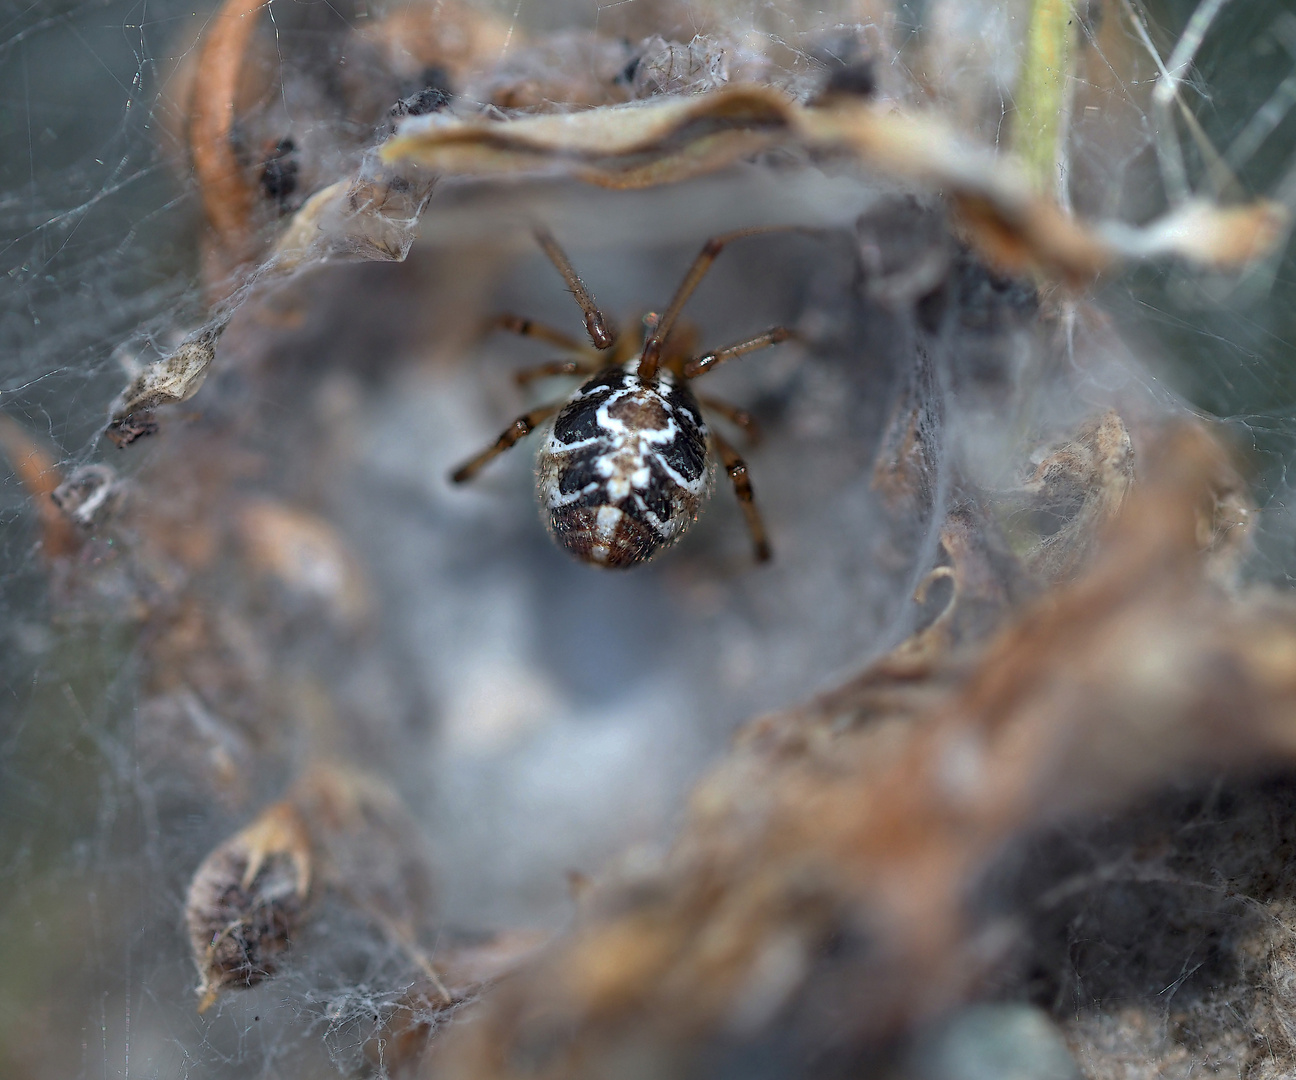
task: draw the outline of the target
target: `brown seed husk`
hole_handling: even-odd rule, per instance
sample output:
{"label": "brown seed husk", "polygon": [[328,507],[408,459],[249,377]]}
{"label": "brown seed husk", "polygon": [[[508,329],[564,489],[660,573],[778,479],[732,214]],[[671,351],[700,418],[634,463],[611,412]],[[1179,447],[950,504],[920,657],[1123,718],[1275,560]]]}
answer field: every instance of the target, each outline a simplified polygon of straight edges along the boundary
{"label": "brown seed husk", "polygon": [[268,808],[252,824],[216,848],[202,863],[191,882],[186,901],[186,917],[191,944],[200,972],[200,1013],[212,1005],[222,988],[254,986],[275,974],[277,958],[288,948],[299,925],[310,887],[312,858],[308,833],[296,809],[283,801]]}

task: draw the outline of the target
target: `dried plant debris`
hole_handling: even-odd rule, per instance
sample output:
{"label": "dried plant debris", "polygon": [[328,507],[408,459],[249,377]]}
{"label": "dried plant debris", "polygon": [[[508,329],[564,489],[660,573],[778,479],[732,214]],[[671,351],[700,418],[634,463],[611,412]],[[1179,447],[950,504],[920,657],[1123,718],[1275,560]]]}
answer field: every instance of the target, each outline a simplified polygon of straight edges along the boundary
{"label": "dried plant debris", "polygon": [[277,959],[289,946],[298,928],[311,885],[312,859],[310,837],[298,811],[286,802],[270,806],[257,820],[214,850],[199,867],[190,885],[185,905],[190,941],[200,973],[199,1012],[207,1010],[224,988],[254,986],[275,974]]}
{"label": "dried plant debris", "polygon": [[61,503],[57,495],[62,489],[62,473],[49,449],[36,440],[19,422],[8,416],[0,415],[0,450],[35,506],[41,532],[41,549],[45,560],[59,560],[75,554],[81,548],[81,538],[65,514],[60,512]]}
{"label": "dried plant debris", "polygon": [[563,174],[608,187],[631,188],[674,182],[714,171],[774,147],[798,146],[824,154],[849,155],[868,167],[943,190],[970,239],[993,264],[1015,271],[1034,269],[1073,284],[1085,284],[1123,259],[1175,255],[1212,266],[1241,266],[1266,256],[1287,233],[1287,211],[1267,201],[1222,209],[1203,202],[1189,203],[1143,229],[1101,225],[1088,229],[1069,217],[1051,200],[1036,194],[1012,163],[961,138],[936,117],[885,111],[853,99],[832,98],[820,106],[804,106],[768,86],[732,84],[696,97],[668,95],[662,100],[559,115],[529,116],[503,121],[435,115],[406,121],[381,151],[388,164],[407,162],[448,175]]}
{"label": "dried plant debris", "polygon": [[[1199,523],[1235,477],[1219,447],[1201,428],[1181,424],[1139,448],[1146,473],[1106,529],[1087,514],[1083,520],[1109,537],[1085,574],[1021,609],[994,637],[918,649],[910,642],[857,682],[851,692],[751,727],[727,762],[695,791],[691,818],[674,850],[658,865],[596,884],[572,932],[487,997],[475,1022],[452,1028],[430,1058],[436,1076],[591,1076],[615,1073],[631,1057],[638,1075],[699,1075],[743,1046],[794,1055],[825,1054],[825,1065],[877,1052],[915,1024],[977,993],[1004,958],[993,920],[970,904],[978,881],[1011,840],[1075,816],[1125,805],[1176,778],[1222,767],[1243,771],[1269,767],[1296,748],[1296,610],[1284,597],[1232,598],[1212,582]],[[950,526],[955,599],[977,591],[1002,609],[1002,572],[978,572]]]}
{"label": "dried plant debris", "polygon": [[[217,337],[258,289],[326,260],[403,260],[440,177],[563,176],[617,189],[672,183],[746,162],[828,170],[870,168],[922,191],[878,202],[855,226],[861,304],[905,327],[913,342],[872,472],[897,547],[908,546],[909,636],[834,690],[745,725],[727,756],[694,791],[678,842],[663,856],[632,854],[577,890],[575,923],[556,939],[506,926],[471,941],[443,929],[423,830],[391,787],[356,763],[390,764],[374,716],[436,714],[415,692],[387,692],[380,593],[341,529],[309,459],[330,440],[315,415],[260,443],[268,413],[247,401],[280,401],[278,356],[239,369],[252,392],[223,399],[124,482],[100,463],[71,468],[4,416],[0,444],[38,511],[42,555],[54,572],[57,615],[137,628],[136,758],[154,796],[193,816],[214,807],[251,823],[215,847],[195,871],[184,908],[203,1009],[288,967],[329,903],[354,915],[400,966],[362,1046],[377,1072],[412,1068],[437,1077],[752,1075],[754,1061],[776,1074],[863,1074],[870,1068],[948,1080],[946,1060],[1022,1061],[992,1056],[997,1038],[1069,1078],[1058,1030],[1089,1077],[1119,1076],[1131,1061],[1186,1072],[1201,1059],[1277,1078],[1295,1057],[1291,885],[1274,852],[1286,852],[1289,792],[1246,785],[1296,753],[1296,610],[1288,597],[1238,586],[1255,514],[1246,483],[1214,435],[1199,423],[1158,424],[1105,409],[1075,425],[1023,423],[1035,451],[1003,489],[982,485],[950,434],[979,407],[998,423],[1023,384],[1018,352],[1054,379],[1056,309],[1043,279],[1082,287],[1123,260],[1172,255],[1237,269],[1273,251],[1287,230],[1286,211],[1266,201],[1228,208],[1187,199],[1144,228],[1075,221],[1012,164],[898,100],[877,34],[854,18],[792,46],[684,19],[625,36],[585,31],[527,37],[509,21],[451,2],[397,6],[339,34],[349,64],[326,95],[276,53],[261,3],[227,0],[190,56],[187,141],[205,213],[211,323],[135,374],[113,410],[107,436],[122,446],[157,429],[156,411],[192,399],[216,362]],[[1103,980],[1116,961],[1092,947],[1093,900],[1130,881],[1167,891],[1128,937],[1156,924],[1157,975],[1175,951],[1168,937],[1217,930],[1207,989],[1188,972],[1172,1011],[1148,985]],[[1176,793],[1224,770],[1241,808]],[[1052,862],[1020,854],[1058,835],[1077,850]],[[1109,916],[1104,940],[1125,940]]]}
{"label": "dried plant debris", "polygon": [[433,181],[428,178],[409,180],[367,163],[355,177],[337,182],[314,193],[288,223],[274,245],[268,269],[277,274],[288,273],[313,262],[341,258],[366,261],[403,261],[414,240],[417,222],[432,195]]}
{"label": "dried plant debris", "polygon": [[76,468],[49,494],[59,509],[81,527],[88,529],[101,525],[121,510],[125,496],[125,486],[110,466],[98,462]]}
{"label": "dried plant debris", "polygon": [[[188,113],[188,124],[175,134],[187,147],[208,225],[204,267],[213,300],[235,292],[264,249],[262,236],[285,210],[297,210],[310,196],[358,170],[366,147],[389,129],[392,117],[427,112],[434,99],[444,106],[467,70],[482,63],[482,52],[497,56],[508,32],[490,17],[459,4],[413,5],[351,31],[328,30],[308,11],[288,11],[269,16],[265,3],[228,0],[204,27],[192,57],[181,65],[176,82],[177,111]],[[335,74],[319,62],[321,47],[342,58],[341,70]]]}
{"label": "dried plant debris", "polygon": [[121,449],[141,436],[155,432],[157,427],[151,415],[157,407],[187,401],[198,392],[206,378],[214,357],[218,332],[202,331],[186,340],[170,353],[145,367],[131,380],[115,407],[106,434]]}
{"label": "dried plant debris", "polygon": [[1022,558],[1033,572],[1051,583],[1075,576],[1108,523],[1115,518],[1134,479],[1135,467],[1132,439],[1120,415],[1110,410],[1082,427],[1072,439],[1044,456],[1022,489],[1022,504],[1005,526],[1025,548]]}
{"label": "dried plant debris", "polygon": [[[959,228],[985,259],[1012,273],[1036,273],[1080,288],[1124,260],[1176,256],[1211,267],[1237,269],[1266,258],[1288,233],[1287,211],[1269,200],[1224,208],[1205,200],[1182,200],[1163,218],[1138,228],[1117,223],[1080,224],[1036,189],[1024,167],[960,136],[938,114],[905,110],[904,94],[878,97],[875,57],[886,54],[894,13],[864,3],[816,13],[797,33],[798,48],[781,43],[777,32],[736,35],[720,11],[699,23],[666,5],[653,12],[659,28],[638,38],[596,31],[564,31],[526,40],[515,24],[457,2],[402,6],[341,34],[333,46],[345,59],[344,74],[315,86],[309,64],[287,65],[278,22],[271,52],[257,1],[225,0],[176,82],[188,121],[183,133],[209,227],[205,274],[213,307],[212,336],[257,283],[333,258],[403,260],[440,176],[564,175],[616,189],[676,183],[777,151],[836,168],[846,160],[944,195]],[[167,395],[148,405],[148,394],[174,384],[174,357],[148,386],[129,387],[106,432],[120,446],[157,431],[153,407],[186,399]],[[694,27],[687,41],[660,32],[674,21]],[[924,281],[940,271],[931,261],[909,268]],[[877,288],[917,287],[898,278],[885,287],[880,273]]]}
{"label": "dried plant debris", "polygon": [[312,889],[334,891],[399,947],[445,1007],[462,998],[453,996],[420,940],[433,906],[430,866],[417,828],[398,799],[380,782],[348,768],[318,764],[308,768],[282,799],[265,809],[252,824],[218,846],[196,870],[185,905],[191,945],[200,976],[200,1012],[206,1009],[224,989],[254,986],[274,975],[277,957],[286,951],[309,913],[305,906]]}

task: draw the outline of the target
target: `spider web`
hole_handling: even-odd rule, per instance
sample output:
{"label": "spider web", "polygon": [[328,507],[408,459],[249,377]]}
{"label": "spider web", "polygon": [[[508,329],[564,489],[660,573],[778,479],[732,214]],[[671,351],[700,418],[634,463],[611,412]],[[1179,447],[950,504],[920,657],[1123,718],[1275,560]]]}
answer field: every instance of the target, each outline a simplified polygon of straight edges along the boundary
{"label": "spider web", "polygon": [[[385,595],[399,594],[381,651],[409,682],[388,691],[393,714],[433,712],[440,741],[392,722],[372,739],[415,748],[393,777],[432,836],[448,919],[554,927],[566,917],[563,870],[592,867],[629,844],[666,841],[683,794],[744,717],[820,689],[898,636],[912,579],[881,572],[847,542],[870,530],[866,436],[884,417],[843,412],[836,371],[777,359],[727,377],[726,391],[765,404],[781,426],[770,451],[753,460],[775,527],[827,537],[819,546],[788,541],[790,570],[754,583],[725,570],[743,552],[740,521],[731,507],[695,562],[608,586],[554,561],[535,525],[523,460],[455,503],[430,480],[515,406],[507,370],[535,354],[511,345],[427,378],[330,374],[314,401],[354,399],[369,482],[340,485],[335,518],[370,562],[391,568]],[[0,484],[0,612],[5,640],[0,745],[0,1065],[12,1076],[297,1076],[318,1068],[373,1072],[372,1034],[414,979],[399,949],[344,907],[330,908],[282,977],[196,1016],[182,916],[185,882],[204,853],[247,819],[247,808],[209,807],[152,767],[151,729],[140,721],[134,636],[113,619],[73,618],[53,601],[30,494],[9,471]],[[119,455],[97,439],[130,357],[170,347],[207,317],[198,275],[199,206],[175,141],[174,74],[213,6],[173,2],[53,1],[0,8],[0,410],[47,444],[64,470],[102,458],[129,474],[161,450]],[[1189,188],[1223,196],[1268,193],[1296,207],[1296,21],[1280,1],[1201,5],[1186,1],[1108,9],[1092,40],[1119,42],[1106,77],[1078,87],[1069,165],[1077,208],[1110,217],[1147,218],[1166,200],[1164,121],[1151,100],[1159,72],[1195,16],[1219,8],[1200,36],[1171,114]],[[1229,420],[1252,456],[1266,513],[1255,574],[1284,580],[1296,573],[1289,474],[1296,448],[1296,274],[1286,251],[1239,282],[1144,267],[1107,286],[1101,298],[1140,361],[1121,355],[1089,377],[1095,401],[1125,394],[1191,406]],[[1012,5],[927,2],[895,6],[894,51],[880,59],[895,86],[945,102],[992,142],[1011,115],[1022,47]],[[621,316],[666,294],[732,191],[721,187],[690,209],[669,191],[648,193],[626,213],[618,199],[582,192],[543,203],[555,227],[586,228],[575,256],[603,303]],[[729,340],[799,304],[828,322],[842,302],[846,262],[795,241],[720,269],[698,301],[707,342]],[[362,360],[384,350],[426,353],[398,329],[440,270],[416,248],[411,269],[372,268],[317,283],[308,322],[362,294],[377,312],[345,341]],[[514,245],[480,284],[491,304],[567,322],[561,286]],[[521,34],[575,26],[607,29],[635,16],[641,3],[506,1],[498,10]],[[789,8],[771,3],[738,13],[733,38],[778,43],[809,73],[816,63]],[[378,17],[364,4],[274,2],[272,34],[303,23],[324,33]],[[292,491],[294,444],[316,420],[287,418],[275,439],[288,461],[276,489]],[[776,213],[776,197],[758,176],[736,211]],[[932,71],[914,68],[919,30],[940,42]],[[310,344],[350,332],[334,318]],[[454,233],[441,219],[425,226],[432,239]],[[852,603],[835,596],[845,579],[857,588]],[[470,220],[488,234],[491,206]],[[818,472],[799,498],[781,496]],[[849,225],[853,208],[826,212]],[[808,282],[792,303],[788,281]]]}

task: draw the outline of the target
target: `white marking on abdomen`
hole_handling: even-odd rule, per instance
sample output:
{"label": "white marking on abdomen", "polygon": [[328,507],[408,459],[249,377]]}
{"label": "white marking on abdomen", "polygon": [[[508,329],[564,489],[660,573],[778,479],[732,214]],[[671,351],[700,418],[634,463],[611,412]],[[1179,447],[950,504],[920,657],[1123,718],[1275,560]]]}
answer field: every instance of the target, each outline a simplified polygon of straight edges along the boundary
{"label": "white marking on abdomen", "polygon": [[601,541],[610,543],[614,536],[623,514],[617,507],[605,505],[599,507],[596,519],[595,528],[596,534]]}

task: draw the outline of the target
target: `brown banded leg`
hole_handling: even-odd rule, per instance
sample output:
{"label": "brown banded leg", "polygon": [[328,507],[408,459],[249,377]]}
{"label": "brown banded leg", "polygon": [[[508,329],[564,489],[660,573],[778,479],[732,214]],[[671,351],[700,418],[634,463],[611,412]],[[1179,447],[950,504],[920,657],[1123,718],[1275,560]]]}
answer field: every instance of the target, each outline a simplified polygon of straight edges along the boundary
{"label": "brown banded leg", "polygon": [[711,437],[732,484],[744,515],[753,544],[755,557],[758,562],[768,561],[772,556],[762,519],[755,503],[753,491],[748,474],[746,463],[732,446],[716,432],[712,430]]}
{"label": "brown banded leg", "polygon": [[531,411],[517,418],[499,437],[491,446],[458,467],[451,475],[451,480],[455,483],[463,483],[473,478],[485,465],[519,441],[561,408],[563,402],[554,402]]}
{"label": "brown banded leg", "polygon": [[758,423],[752,415],[745,410],[719,399],[699,395],[697,399],[702,405],[724,417],[736,426],[742,429],[749,443],[754,445],[761,440],[762,434]]}
{"label": "brown banded leg", "polygon": [[535,238],[563,277],[583,313],[586,330],[595,347],[601,350],[610,348],[616,343],[616,334],[608,325],[591,294],[575,270],[566,254],[551,233],[543,228],[535,228]]}
{"label": "brown banded leg", "polygon": [[544,341],[565,351],[578,352],[585,351],[588,347],[563,332],[533,320],[510,314],[501,314],[488,321],[487,330],[499,329],[525,337],[529,337]]}
{"label": "brown banded leg", "polygon": [[588,360],[576,360],[554,361],[518,370],[514,374],[514,380],[519,385],[524,385],[541,378],[562,375],[591,375],[602,369],[603,365],[595,358]]}
{"label": "brown banded leg", "polygon": [[783,231],[810,231],[798,226],[777,225],[750,227],[709,238],[687,272],[670,303],[646,341],[639,369],[639,378],[650,382],[655,379],[660,362],[663,343],[670,333],[683,307],[724,247],[732,241],[753,235]]}
{"label": "brown banded leg", "polygon": [[756,336],[695,357],[686,362],[682,373],[687,380],[701,375],[727,361],[783,342],[795,336],[795,332],[788,327],[775,326]]}

